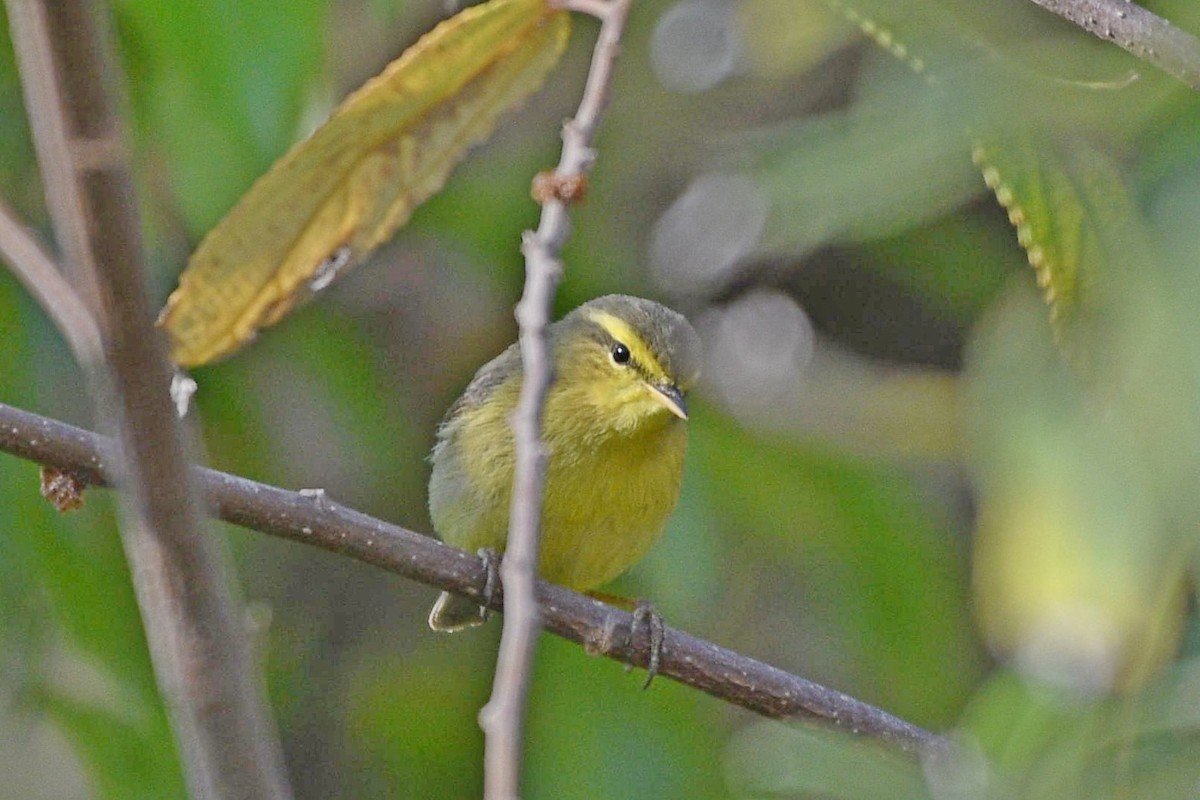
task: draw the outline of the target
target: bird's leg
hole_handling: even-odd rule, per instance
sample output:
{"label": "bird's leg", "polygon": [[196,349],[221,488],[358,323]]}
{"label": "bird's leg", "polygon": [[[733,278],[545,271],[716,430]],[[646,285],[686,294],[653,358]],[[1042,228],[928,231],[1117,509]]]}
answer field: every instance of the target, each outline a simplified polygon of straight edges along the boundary
{"label": "bird's leg", "polygon": [[[665,634],[665,624],[662,616],[649,601],[642,599],[634,599],[602,592],[587,592],[588,596],[600,601],[631,612],[633,618],[630,631],[630,648],[634,646],[639,626],[646,626],[649,643],[649,652],[647,670],[647,678],[643,688],[648,688],[659,671]],[[633,665],[628,665],[626,669],[631,669]]]}
{"label": "bird's leg", "polygon": [[665,624],[662,616],[649,601],[639,598],[632,613],[631,641],[635,636],[639,624],[646,625],[649,642],[649,654],[647,670],[647,677],[642,689],[648,689],[658,672],[661,662],[661,657],[665,635]]}
{"label": "bird's leg", "polygon": [[477,554],[486,571],[486,578],[482,596],[481,611],[480,615],[482,620],[486,620],[491,614],[491,604],[500,581],[499,570],[501,558],[493,549],[487,547],[478,549]]}

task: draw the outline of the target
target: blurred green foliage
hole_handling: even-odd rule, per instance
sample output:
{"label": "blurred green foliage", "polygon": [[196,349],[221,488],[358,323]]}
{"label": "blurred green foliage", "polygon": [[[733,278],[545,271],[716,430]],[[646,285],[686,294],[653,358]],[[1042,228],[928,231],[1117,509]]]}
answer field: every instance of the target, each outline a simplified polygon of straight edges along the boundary
{"label": "blurred green foliage", "polygon": [[[671,623],[960,738],[962,757],[918,765],[835,735],[758,720],[661,679],[648,693],[618,666],[547,637],[540,648],[528,736],[528,797],[1088,797],[1186,797],[1200,778],[1198,635],[1190,581],[1200,520],[1200,338],[1194,311],[1200,301],[1200,102],[1193,92],[1022,0],[712,0],[639,0],[634,9],[587,203],[577,209],[559,311],[608,290],[654,295],[690,314],[716,354],[697,399],[683,500],[664,541],[613,590],[654,599]],[[321,486],[343,502],[424,531],[425,458],[440,414],[483,362],[515,336],[510,310],[521,289],[520,232],[537,221],[527,182],[556,158],[558,125],[576,103],[594,27],[584,22],[552,83],[464,165],[391,246],[230,361],[199,370],[198,423],[210,464],[292,488]],[[498,626],[452,638],[432,635],[423,620],[435,592],[327,554],[214,525],[229,543],[262,637],[263,664],[298,797],[472,797],[481,787],[481,736],[474,719],[489,690]],[[156,293],[164,298],[198,238],[292,142],[444,13],[440,0],[163,3],[120,0],[114,10],[134,117],[134,144]],[[60,517],[38,498],[35,467],[0,457],[0,783],[7,797],[179,797],[183,783],[139,627],[109,497],[92,491],[85,510]],[[11,278],[0,272],[0,401],[87,424],[82,382],[48,323]],[[0,50],[0,193],[34,224],[45,219],[10,51]],[[736,308],[766,294],[798,302],[808,322],[784,332],[734,327]],[[696,55],[729,68],[704,92],[670,92],[654,70]],[[708,174],[740,175],[762,203],[745,210],[689,191]],[[1185,29],[1200,32],[1200,7],[1186,0],[1147,4]],[[1021,239],[970,157],[982,146],[1007,212],[1020,208]],[[1037,262],[1062,309],[1053,324],[1027,257]],[[715,26],[717,37],[671,35],[680,18]],[[737,236],[705,237],[732,214]],[[691,281],[689,254],[711,270]]]}

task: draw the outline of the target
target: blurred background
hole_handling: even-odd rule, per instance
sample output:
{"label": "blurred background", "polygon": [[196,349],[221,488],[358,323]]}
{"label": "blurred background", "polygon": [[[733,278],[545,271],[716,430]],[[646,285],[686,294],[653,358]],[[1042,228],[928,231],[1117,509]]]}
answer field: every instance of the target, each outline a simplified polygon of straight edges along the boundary
{"label": "blurred background", "polygon": [[[1022,0],[638,0],[634,6],[587,200],[577,210],[557,312],[608,291],[652,296],[689,315],[706,340],[706,379],[695,394],[684,495],[662,543],[611,590],[653,599],[670,624],[863,699],[964,743],[959,758],[920,765],[821,731],[769,722],[662,679],[643,693],[641,677],[549,636],[540,643],[528,734],[528,798],[996,797],[1183,798],[1200,790],[1200,642],[1191,576],[1200,526],[1200,225],[1200,95]],[[579,17],[566,58],[545,86],[375,257],[229,360],[198,370],[196,429],[209,465],[289,488],[321,487],[344,504],[425,532],[427,459],[438,419],[478,367],[516,337],[511,310],[521,291],[520,232],[537,224],[530,177],[557,161],[559,124],[576,106],[597,25]],[[489,692],[500,623],[458,636],[433,635],[424,621],[436,591],[313,549],[212,523],[227,544],[254,631],[297,797],[469,798],[480,795],[482,738],[474,718]],[[201,4],[116,0],[113,13],[128,86],[133,143],[155,298],[165,299],[194,246],[258,175],[351,91],[451,10],[440,0],[213,0]],[[183,796],[179,767],[156,692],[107,492],[89,492],[85,509],[62,517],[36,494],[37,467],[0,455],[0,798],[163,798]],[[11,276],[0,269],[0,401],[89,427],[85,385],[63,342]],[[0,194],[34,225],[48,229],[6,28],[0,44]],[[1200,6],[1190,0],[1146,3],[1186,30],[1200,31]]]}

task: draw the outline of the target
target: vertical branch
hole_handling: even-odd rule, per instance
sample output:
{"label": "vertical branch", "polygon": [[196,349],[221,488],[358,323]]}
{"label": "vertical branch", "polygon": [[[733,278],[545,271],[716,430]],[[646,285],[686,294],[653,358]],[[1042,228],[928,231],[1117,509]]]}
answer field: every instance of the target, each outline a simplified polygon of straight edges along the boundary
{"label": "vertical branch", "polygon": [[[545,199],[537,231],[524,237],[522,249],[526,259],[526,279],[522,298],[517,307],[523,375],[520,397],[512,422],[516,446],[516,461],[509,535],[502,567],[505,602],[504,627],[497,660],[492,697],[480,713],[480,723],[485,733],[485,799],[490,800],[515,800],[519,795],[525,713],[536,637],[541,625],[535,593],[543,486],[547,457],[541,441],[541,420],[546,395],[553,379],[552,360],[545,334],[554,294],[563,270],[558,256],[571,231],[566,202],[573,193],[551,189]],[[575,117],[564,125],[561,159],[550,181],[560,187],[579,183],[591,168],[595,156],[590,143],[608,98],[611,78],[631,0],[562,0],[561,7],[597,16],[602,23],[581,102]]]}
{"label": "vertical branch", "polygon": [[57,239],[97,319],[109,373],[92,375],[99,414],[121,431],[121,479],[124,489],[122,536],[158,681],[182,753],[190,794],[195,798],[287,798],[290,794],[282,768],[282,758],[254,672],[243,622],[230,595],[216,543],[201,530],[201,515],[185,465],[182,437],[167,392],[170,373],[145,287],[140,231],[114,85],[115,75],[101,3],[52,0],[6,0],[31,123]]}

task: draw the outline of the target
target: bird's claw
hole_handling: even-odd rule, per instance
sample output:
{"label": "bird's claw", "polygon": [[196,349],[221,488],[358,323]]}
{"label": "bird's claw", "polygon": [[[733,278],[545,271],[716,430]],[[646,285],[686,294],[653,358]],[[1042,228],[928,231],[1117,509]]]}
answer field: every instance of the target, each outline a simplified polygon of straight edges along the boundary
{"label": "bird's claw", "polygon": [[[642,599],[633,600],[629,598],[600,592],[591,591],[586,593],[594,599],[603,603],[616,606],[630,612],[632,616],[629,632],[628,647],[631,652],[635,649],[638,636],[638,628],[646,626],[649,645],[647,669],[648,675],[643,688],[648,688],[659,670],[665,637],[665,624],[662,616],[649,601]],[[613,635],[619,616],[615,614],[611,614],[606,617],[605,624],[600,634],[585,644],[585,648],[589,654],[607,653],[611,651],[613,644]],[[628,672],[633,668],[633,664],[627,662],[625,668]]]}
{"label": "bird's claw", "polygon": [[493,549],[487,547],[478,549],[477,554],[486,571],[486,578],[481,600],[481,618],[485,621],[490,617],[491,611],[490,607],[500,582],[499,569],[501,559]]}
{"label": "bird's claw", "polygon": [[631,647],[636,636],[637,630],[640,626],[646,626],[649,643],[649,652],[647,668],[647,677],[642,689],[648,689],[659,670],[661,663],[661,658],[665,636],[665,624],[662,616],[651,603],[645,600],[638,600],[632,614],[631,635]]}

